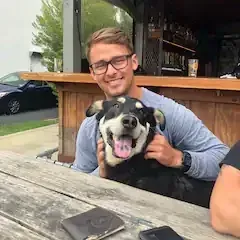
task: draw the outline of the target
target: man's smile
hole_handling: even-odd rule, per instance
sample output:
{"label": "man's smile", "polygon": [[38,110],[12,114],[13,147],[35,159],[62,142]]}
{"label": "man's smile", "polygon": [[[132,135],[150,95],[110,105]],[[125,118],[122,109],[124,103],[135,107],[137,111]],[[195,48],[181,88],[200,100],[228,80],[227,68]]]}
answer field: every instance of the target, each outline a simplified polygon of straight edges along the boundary
{"label": "man's smile", "polygon": [[106,83],[110,85],[110,86],[118,84],[123,80],[123,77],[119,78],[106,81]]}

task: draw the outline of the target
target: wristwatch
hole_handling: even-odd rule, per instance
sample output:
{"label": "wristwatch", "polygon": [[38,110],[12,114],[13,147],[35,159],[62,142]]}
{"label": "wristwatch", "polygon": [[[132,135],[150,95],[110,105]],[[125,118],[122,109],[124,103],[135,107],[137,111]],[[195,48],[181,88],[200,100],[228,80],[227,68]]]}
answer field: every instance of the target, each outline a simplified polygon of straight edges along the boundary
{"label": "wristwatch", "polygon": [[181,169],[184,173],[188,171],[189,170],[191,166],[192,160],[190,153],[184,151],[183,154],[182,161],[182,165]]}

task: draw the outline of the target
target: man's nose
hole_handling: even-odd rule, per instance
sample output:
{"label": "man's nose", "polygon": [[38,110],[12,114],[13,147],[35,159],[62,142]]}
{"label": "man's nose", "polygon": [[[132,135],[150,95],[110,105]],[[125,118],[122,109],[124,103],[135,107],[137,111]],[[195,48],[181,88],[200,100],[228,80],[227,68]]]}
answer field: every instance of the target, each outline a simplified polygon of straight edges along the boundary
{"label": "man's nose", "polygon": [[108,75],[112,75],[116,73],[118,71],[109,63],[107,67],[107,71],[106,74]]}

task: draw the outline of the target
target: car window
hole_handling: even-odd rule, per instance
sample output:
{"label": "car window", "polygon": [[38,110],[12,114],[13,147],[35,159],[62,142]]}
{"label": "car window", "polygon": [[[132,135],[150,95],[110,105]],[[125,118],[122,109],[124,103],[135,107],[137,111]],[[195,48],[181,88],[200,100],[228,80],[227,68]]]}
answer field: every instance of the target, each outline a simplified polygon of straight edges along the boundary
{"label": "car window", "polygon": [[9,74],[1,78],[0,79],[0,83],[3,84],[19,87],[25,84],[27,82],[25,81],[19,77],[20,76],[16,73],[12,73],[10,74]]}
{"label": "car window", "polygon": [[31,80],[31,84],[33,84],[38,87],[41,86],[43,86],[43,82],[41,81]]}
{"label": "car window", "polygon": [[10,82],[8,83],[18,81],[20,78],[16,75],[10,75],[9,77],[5,78],[5,82]]}

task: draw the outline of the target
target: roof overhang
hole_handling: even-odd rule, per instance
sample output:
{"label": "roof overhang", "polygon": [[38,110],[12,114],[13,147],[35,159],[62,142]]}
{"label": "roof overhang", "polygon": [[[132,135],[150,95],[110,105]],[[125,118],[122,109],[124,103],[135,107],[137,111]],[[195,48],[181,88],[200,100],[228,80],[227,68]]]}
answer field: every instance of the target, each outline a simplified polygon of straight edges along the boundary
{"label": "roof overhang", "polygon": [[182,1],[178,0],[165,0],[166,4],[166,8],[175,10],[173,11],[183,16],[190,21],[194,21],[200,25],[204,24],[208,25],[209,24],[223,24],[240,21],[240,16],[239,12],[240,6],[240,0],[186,0]]}
{"label": "roof overhang", "polygon": [[29,48],[29,53],[30,57],[35,53],[42,55],[43,53],[43,49],[41,47],[33,45],[34,46],[31,46],[30,50]]}
{"label": "roof overhang", "polygon": [[240,16],[239,12],[240,6],[240,0],[183,0],[155,0],[138,0],[104,0],[116,6],[121,8],[127,12],[134,20],[138,21],[142,21],[143,17],[142,14],[137,11],[137,6],[143,2],[151,4],[159,3],[159,1],[164,1],[167,11],[170,9],[173,13],[179,15],[184,18],[191,22],[194,21],[199,25],[208,24],[223,24],[240,21]]}

